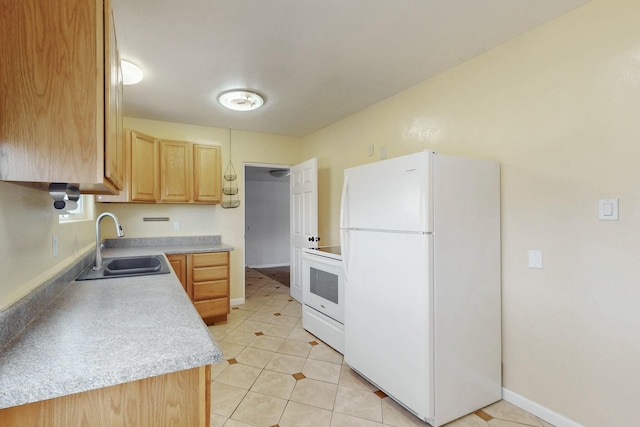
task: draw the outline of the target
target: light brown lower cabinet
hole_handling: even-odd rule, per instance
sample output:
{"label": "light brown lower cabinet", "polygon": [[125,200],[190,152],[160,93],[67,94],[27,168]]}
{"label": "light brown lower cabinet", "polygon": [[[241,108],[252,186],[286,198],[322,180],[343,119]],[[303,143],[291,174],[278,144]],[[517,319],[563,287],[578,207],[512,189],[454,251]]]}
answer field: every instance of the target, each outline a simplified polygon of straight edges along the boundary
{"label": "light brown lower cabinet", "polygon": [[188,254],[168,254],[167,257],[175,272],[193,303],[203,319],[209,325],[217,322],[226,321],[230,310],[230,298],[229,251],[221,252],[198,253]]}
{"label": "light brown lower cabinet", "polygon": [[210,421],[210,365],[200,367],[84,392],[4,409],[0,409],[0,425],[4,427],[74,427],[87,426],[98,427],[153,426],[209,427]]}

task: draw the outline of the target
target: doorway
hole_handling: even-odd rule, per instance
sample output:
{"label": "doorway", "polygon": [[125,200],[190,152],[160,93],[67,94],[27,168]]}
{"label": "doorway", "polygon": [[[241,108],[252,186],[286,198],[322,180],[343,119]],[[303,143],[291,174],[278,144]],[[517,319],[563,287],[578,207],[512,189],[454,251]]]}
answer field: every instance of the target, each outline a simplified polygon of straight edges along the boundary
{"label": "doorway", "polygon": [[290,262],[290,166],[263,164],[244,164],[245,192],[245,247],[245,266],[268,276],[284,285],[289,286]]}

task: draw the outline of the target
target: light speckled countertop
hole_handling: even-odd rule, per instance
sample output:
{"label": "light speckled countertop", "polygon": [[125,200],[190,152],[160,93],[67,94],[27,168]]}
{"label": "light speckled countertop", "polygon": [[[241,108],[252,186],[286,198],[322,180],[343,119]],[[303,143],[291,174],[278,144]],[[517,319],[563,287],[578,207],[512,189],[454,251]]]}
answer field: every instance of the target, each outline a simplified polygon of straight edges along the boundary
{"label": "light speckled countertop", "polygon": [[[2,350],[0,357],[0,408],[9,407],[118,384],[214,363],[222,359],[222,353],[184,291],[175,274],[167,274],[74,282],[70,283],[45,310]],[[144,247],[107,248],[102,252],[105,257],[166,253],[225,251],[234,249],[219,242],[196,244],[167,244]]]}

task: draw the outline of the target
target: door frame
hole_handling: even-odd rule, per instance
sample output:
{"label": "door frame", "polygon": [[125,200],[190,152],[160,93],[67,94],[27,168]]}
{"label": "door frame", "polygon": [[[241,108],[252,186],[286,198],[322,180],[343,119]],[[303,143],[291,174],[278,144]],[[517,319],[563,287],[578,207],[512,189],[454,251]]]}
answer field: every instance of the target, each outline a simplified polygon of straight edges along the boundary
{"label": "door frame", "polygon": [[[246,253],[247,249],[246,240],[246,190],[247,186],[246,173],[246,167],[256,167],[268,169],[290,169],[294,166],[291,165],[250,162],[243,162],[242,170],[243,174],[243,191],[241,196],[243,209],[242,210],[243,241],[242,272],[243,294],[242,303],[246,302]],[[289,196],[289,204],[291,204],[291,200]]]}

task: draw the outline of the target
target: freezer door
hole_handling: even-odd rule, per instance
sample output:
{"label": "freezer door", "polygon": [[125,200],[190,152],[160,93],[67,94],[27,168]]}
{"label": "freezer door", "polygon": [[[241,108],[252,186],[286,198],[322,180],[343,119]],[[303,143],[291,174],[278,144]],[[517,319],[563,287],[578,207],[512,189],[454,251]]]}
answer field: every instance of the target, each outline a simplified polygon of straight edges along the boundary
{"label": "freezer door", "polygon": [[345,301],[345,360],[350,366],[385,392],[417,414],[422,419],[433,418],[434,406],[433,314],[432,305],[433,288],[431,272],[433,239],[431,235],[359,231],[347,230],[343,236],[347,243],[348,253],[343,255],[343,260],[346,264]]}
{"label": "freezer door", "polygon": [[344,182],[341,212],[341,228],[346,228],[419,232],[432,232],[431,207],[431,184],[430,175],[433,152],[421,152],[414,154],[347,169],[344,172]]}

